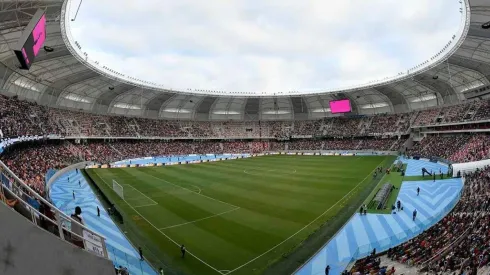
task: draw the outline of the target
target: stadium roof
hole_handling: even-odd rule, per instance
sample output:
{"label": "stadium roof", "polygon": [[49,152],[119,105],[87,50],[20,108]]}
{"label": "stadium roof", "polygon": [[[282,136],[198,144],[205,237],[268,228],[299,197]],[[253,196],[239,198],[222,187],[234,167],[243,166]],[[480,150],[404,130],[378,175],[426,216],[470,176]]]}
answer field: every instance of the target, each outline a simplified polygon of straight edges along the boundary
{"label": "stadium roof", "polygon": [[[66,25],[71,19],[64,15],[69,13],[69,1],[56,0],[50,1],[3,1],[0,5],[0,49],[2,94],[14,95],[52,107],[79,109],[102,114],[107,113],[151,117],[206,120],[223,119],[251,120],[262,119],[305,119],[329,116],[329,100],[351,98],[354,114],[364,114],[402,112],[439,105],[457,103],[465,99],[476,98],[483,89],[490,89],[490,27],[490,3],[486,0],[462,0],[461,10],[464,20],[460,33],[449,40],[447,46],[429,60],[403,73],[399,73],[394,77],[339,91],[319,91],[313,94],[282,93],[275,96],[251,94],[227,94],[222,92],[189,90],[183,91],[168,90],[158,84],[146,82],[122,74],[91,60],[76,41],[71,41],[71,35]],[[47,37],[45,45],[51,47],[53,51],[41,51],[29,71],[18,69],[19,64],[12,50],[22,31],[38,8],[46,9],[47,19]]]}

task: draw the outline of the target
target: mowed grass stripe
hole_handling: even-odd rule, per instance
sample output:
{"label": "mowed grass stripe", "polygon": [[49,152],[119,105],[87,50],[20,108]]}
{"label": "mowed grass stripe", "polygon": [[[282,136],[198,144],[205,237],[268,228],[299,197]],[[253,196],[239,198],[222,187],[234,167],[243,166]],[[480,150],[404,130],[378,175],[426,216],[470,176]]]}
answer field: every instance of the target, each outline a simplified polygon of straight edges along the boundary
{"label": "mowed grass stripe", "polygon": [[[234,207],[212,200],[208,199],[190,191],[186,191],[181,193],[176,193],[166,192],[167,196],[159,198],[153,198],[159,205],[139,209],[139,212],[145,215],[147,214],[152,215],[161,208],[173,213],[172,219],[155,219],[152,223],[159,228],[163,228],[169,226],[214,215],[220,213],[233,209]],[[111,169],[113,170],[117,170],[117,174],[123,174],[127,181],[134,180],[133,184],[142,190],[161,190],[164,192],[169,189],[161,182],[155,182],[155,179],[136,169],[135,170],[127,169]],[[175,219],[176,216],[180,219]]]}
{"label": "mowed grass stripe", "polygon": [[[265,156],[259,158],[260,160],[255,161],[257,158],[251,158],[228,161],[216,162],[212,162],[209,164],[219,166],[234,165],[232,166],[238,165],[243,166],[245,170],[247,167],[254,168],[262,167],[267,168],[269,165],[272,168],[293,167],[302,166],[307,168],[312,167],[318,164],[321,165],[321,164],[325,165],[330,164],[327,168],[331,171],[346,171],[342,164],[348,164],[352,167],[358,166],[355,160],[353,161],[352,157],[339,157],[317,156]],[[367,161],[364,158],[363,161],[359,163],[361,169],[366,167],[361,165]],[[383,155],[378,157],[369,157],[375,159],[383,158]],[[324,160],[327,158],[331,158],[332,159]],[[303,158],[309,158],[307,159],[301,159]]]}
{"label": "mowed grass stripe", "polygon": [[[313,227],[309,227],[322,220],[322,219],[330,210],[334,209],[345,200],[349,200],[357,191],[356,190],[361,187],[363,182],[369,182],[368,178],[371,176],[369,174],[359,182],[351,189],[339,200],[334,203],[326,210],[316,218],[287,238],[273,247],[254,258],[230,271],[228,274],[233,273],[237,273],[236,271],[238,270],[240,274],[248,274],[242,272],[248,272],[247,269],[242,268],[248,266],[248,270],[257,270],[253,268],[253,267],[257,260],[261,259],[265,255],[274,251],[277,253],[279,248],[285,244],[292,244],[302,240],[305,236],[311,232]],[[386,161],[387,158],[382,158],[382,161],[376,165],[372,171],[373,173],[376,167]],[[277,257],[277,255],[273,257]],[[250,267],[250,263],[252,266]]]}
{"label": "mowed grass stripe", "polygon": [[[181,166],[174,168],[177,169],[183,169],[187,171],[193,171],[194,169],[203,168],[206,166],[202,165],[204,166],[198,165],[194,165],[196,166]],[[219,190],[223,190],[223,188],[221,187],[219,187]],[[372,167],[367,168],[372,171]],[[376,159],[375,163],[378,164],[379,164]],[[355,179],[359,179],[361,177],[358,177]],[[363,174],[363,177],[365,177],[365,174]],[[288,201],[289,204],[292,201]],[[277,210],[277,208],[274,208],[274,210]],[[216,184],[213,184],[213,188],[215,185]],[[182,171],[180,172],[184,172],[186,171]],[[264,188],[260,189],[263,190],[263,189]],[[307,220],[312,220],[310,219],[309,219]],[[227,168],[229,169],[228,166]],[[235,182],[236,184],[236,179]],[[227,161],[226,163],[228,163]],[[161,169],[160,171],[162,171]],[[357,182],[359,182],[358,180]],[[265,186],[267,186],[266,184]],[[315,216],[317,216],[316,214]]]}
{"label": "mowed grass stripe", "polygon": [[[150,239],[157,241],[161,248],[163,244],[172,244],[180,247],[180,244],[170,237],[164,233],[158,230],[152,222],[137,210],[131,205],[127,203],[124,204],[129,207],[127,212],[131,214],[136,214],[146,222],[144,223],[138,220],[135,223],[139,225],[142,230],[147,233],[151,230]],[[182,270],[186,270],[187,273],[189,269],[190,270],[200,270],[203,268],[203,264],[207,268],[212,270],[214,275],[216,272],[225,275],[225,274],[197,256],[189,250],[187,250],[187,254],[189,254],[193,257],[188,266],[182,266]],[[95,171],[92,175],[99,179],[108,186],[110,187],[108,182],[103,178],[101,178]],[[156,251],[152,249],[151,255],[154,255]],[[146,243],[151,247],[153,247],[154,243],[150,243],[152,244]],[[135,233],[132,233],[132,235],[139,235],[139,232]],[[154,235],[155,230],[160,234]],[[173,260],[175,262],[176,257],[172,256]],[[165,253],[164,257],[168,259],[167,255]],[[119,201],[120,203],[125,200],[121,199]],[[160,263],[160,259],[156,260]],[[135,219],[136,215],[132,217]]]}
{"label": "mowed grass stripe", "polygon": [[280,207],[280,201],[285,202],[278,196],[275,198],[271,196],[266,200],[247,195],[247,193],[242,191],[234,192],[215,188],[215,186],[220,184],[205,175],[193,175],[190,173],[185,173],[185,176],[178,176],[182,173],[180,173],[174,169],[170,174],[167,170],[165,174],[162,174],[152,169],[147,169],[145,172],[154,176],[164,178],[169,181],[174,183],[179,182],[179,185],[183,183],[188,184],[199,180],[202,187],[206,183],[210,184],[210,188],[203,187],[201,192],[220,200],[226,200],[233,201],[237,206],[258,212],[265,213],[271,216],[287,220],[291,220],[299,223],[303,223],[312,217],[312,213],[307,209],[293,209],[287,203]]}
{"label": "mowed grass stripe", "polygon": [[[164,167],[115,169],[100,169],[125,172],[105,173],[108,180],[117,177],[126,184],[130,184],[138,190],[157,202],[158,206],[143,207],[137,209],[143,216],[154,224],[167,224],[164,227],[185,222],[192,222],[185,225],[162,230],[176,242],[185,243],[189,250],[212,266],[222,269],[232,270],[257,257],[290,237],[308,224],[313,224],[262,257],[266,258],[236,271],[232,274],[255,274],[257,267],[278,257],[305,238],[321,224],[335,215],[341,209],[340,204],[334,205],[364,179],[386,157],[361,157],[273,156],[239,160]],[[193,190],[200,190],[203,195],[241,207],[237,210],[207,219],[207,217],[227,211],[226,205],[218,205],[205,200],[196,198],[197,194],[190,192],[183,192],[165,181]],[[197,265],[188,266],[180,262],[172,262],[185,270],[192,269],[194,274],[217,274],[214,270],[193,270]],[[263,175],[248,175],[243,172],[247,169],[266,171]],[[146,231],[151,239],[162,240],[155,232]],[[297,172],[290,174],[280,172],[293,170]],[[331,208],[324,216],[318,216]],[[165,252],[169,248],[162,247]]]}
{"label": "mowed grass stripe", "polygon": [[[227,237],[229,242],[233,242],[235,244],[240,243],[253,244],[256,239],[267,240],[262,242],[258,245],[256,244],[246,248],[248,252],[252,248],[254,251],[259,252],[266,250],[291,235],[291,230],[294,230],[303,226],[302,224],[294,228],[286,227],[283,236],[277,239],[266,238],[262,238],[258,235],[250,235],[248,231],[249,226],[245,226],[242,222],[240,227],[230,226],[228,219],[237,215],[229,215],[222,217],[218,217],[215,219],[206,221],[202,223],[194,224],[193,225],[198,228],[181,228],[174,233],[180,236],[184,231],[184,236],[187,236],[191,231],[193,236],[198,236],[202,239],[213,239],[213,237],[205,234],[198,229],[209,227],[213,230],[209,233]],[[178,175],[184,175],[189,176],[189,173],[181,173],[178,171]],[[146,172],[153,170],[153,169],[144,168]],[[239,221],[248,221],[242,217]],[[172,167],[172,170],[179,170],[175,167]],[[277,211],[277,207],[271,209]],[[197,178],[202,180],[202,176]],[[256,200],[253,204],[257,205]],[[222,251],[226,254],[228,252]],[[218,257],[221,258],[226,255]],[[236,200],[233,200],[236,204]],[[239,214],[237,210],[236,214]],[[260,225],[256,227],[260,228]],[[233,262],[239,262],[238,260]]]}
{"label": "mowed grass stripe", "polygon": [[[172,173],[166,173],[165,176],[173,178],[168,180],[175,180],[179,177],[180,173],[193,174],[199,169],[203,170],[203,173],[211,173],[214,181],[211,187],[217,191],[226,191],[235,187],[245,189],[241,192],[235,192],[239,194],[244,194],[245,197],[253,197],[258,199],[264,197],[263,201],[269,202],[276,206],[274,203],[275,199],[283,197],[289,199],[288,206],[294,208],[294,203],[296,199],[301,204],[305,204],[317,202],[324,204],[325,196],[337,191],[342,191],[345,186],[345,179],[340,181],[336,185],[332,180],[330,176],[323,176],[320,188],[311,188],[309,192],[315,192],[316,194],[310,196],[301,194],[292,191],[272,189],[269,182],[263,183],[250,178],[246,176],[228,180],[226,173],[220,173],[218,177],[214,173],[208,166],[202,165],[187,166],[180,166],[175,172],[177,176]],[[189,179],[189,182],[179,182],[183,185],[189,185],[197,181],[204,181],[203,175],[199,173],[196,177]],[[301,178],[301,185],[307,185],[312,178],[306,176]],[[329,190],[324,189],[325,181],[328,181],[329,186]],[[203,183],[201,186],[205,193],[209,191]],[[162,174],[164,171],[168,172],[172,170],[159,170]],[[263,196],[263,194],[269,194],[274,197]],[[295,181],[293,185],[299,185]],[[162,177],[164,174],[155,176]],[[277,180],[284,180],[284,177]],[[360,180],[358,176],[355,180]],[[284,201],[279,200],[280,204]]]}
{"label": "mowed grass stripe", "polygon": [[[182,227],[165,230],[165,233],[170,235],[172,239],[180,243],[185,243],[187,247],[197,255],[199,251],[207,246],[200,242],[190,242],[186,241],[191,230],[193,238],[210,241],[209,245],[221,247],[224,255],[216,255],[217,259],[221,258],[229,252],[226,251],[233,251],[237,256],[235,260],[230,263],[229,267],[237,265],[245,258],[251,257],[261,251],[282,240],[282,236],[277,236],[272,233],[265,232],[255,229],[244,224],[240,224],[232,220],[219,220],[220,217],[215,217],[212,222],[207,223],[205,220],[199,221],[199,226],[193,227],[189,225]],[[148,207],[137,209],[141,214],[157,227],[166,220],[159,217],[160,212],[159,207],[164,207],[182,217],[182,215],[191,214],[194,209],[190,209],[187,203],[179,201],[173,201],[169,204],[167,199],[163,198],[159,200],[155,199],[160,204],[157,206]],[[140,179],[138,185],[155,185],[154,178],[150,183],[144,179],[144,174],[131,168],[129,169],[111,169],[117,171],[117,174],[127,174],[123,177],[128,179],[127,170],[138,176],[132,176],[136,179]],[[189,215],[186,219],[190,221],[212,215],[211,213],[201,213],[202,216]],[[216,227],[221,228],[227,228],[216,235]],[[254,240],[258,239],[267,240],[258,245]],[[185,210],[191,211],[187,214]],[[169,205],[173,208],[168,209]]]}
{"label": "mowed grass stripe", "polygon": [[[275,195],[282,191],[289,193],[296,197],[302,197],[302,194],[298,194],[302,189],[306,191],[305,194],[308,194],[318,196],[323,196],[322,191],[328,192],[324,188],[326,183],[334,185],[333,179],[339,179],[338,185],[341,189],[345,184],[347,179],[361,180],[361,177],[334,176],[326,170],[324,175],[320,177],[312,177],[310,171],[304,174],[300,167],[298,167],[297,177],[293,179],[301,180],[301,186],[296,182],[290,182],[293,178],[289,175],[282,175],[278,173],[265,175],[255,178],[248,175],[242,175],[231,179],[227,178],[229,174],[234,174],[230,171],[235,170],[238,174],[242,173],[241,169],[235,169],[225,166],[210,166],[214,169],[223,169],[222,172],[216,170],[212,170],[205,164],[200,165],[187,165],[176,168],[183,173],[192,172],[198,169],[204,170],[203,173],[207,173],[214,177],[220,178],[226,180],[226,184],[234,184],[242,181],[246,182],[245,188],[253,188],[258,187],[265,192],[270,192],[275,193]],[[288,181],[284,181],[279,184],[269,182],[272,177],[275,180],[281,180],[287,177]],[[181,182],[178,184],[190,186],[194,181],[190,182]],[[266,184],[262,183],[264,176],[268,182]],[[287,190],[292,188],[298,188],[295,191]],[[174,177],[170,173],[166,175]],[[165,170],[165,172],[170,172],[170,170]],[[220,173],[216,176],[215,172]],[[332,191],[332,187],[328,191]]]}
{"label": "mowed grass stripe", "polygon": [[[345,185],[346,179],[361,180],[361,176],[342,175],[330,174],[331,170],[323,166],[325,165],[307,166],[296,166],[294,169],[296,173],[284,173],[276,171],[272,172],[268,172],[265,170],[261,175],[251,175],[244,173],[243,166],[230,164],[224,165],[211,165],[204,164],[200,165],[194,165],[180,166],[183,168],[175,168],[178,169],[205,169],[207,173],[212,173],[216,172],[225,175],[233,173],[240,175],[242,175],[237,179],[247,181],[249,185],[260,184],[260,188],[277,188],[278,190],[291,191],[294,189],[300,192],[304,190],[304,194],[310,194],[317,193],[319,189],[324,190],[325,184],[326,184],[325,180],[329,180],[328,185],[334,179],[342,180]],[[287,177],[288,181],[283,181],[278,184],[274,181],[270,181],[269,179],[282,179]],[[325,171],[325,174],[316,175],[313,173],[318,173],[319,169]],[[255,182],[263,182],[264,179],[268,180],[267,184],[257,183]],[[274,168],[270,166],[266,168],[261,167],[261,169],[270,169]],[[302,184],[298,185],[297,180],[301,180]],[[230,182],[234,183],[235,179]]]}
{"label": "mowed grass stripe", "polygon": [[[271,189],[266,183],[255,181],[246,177],[237,177],[230,181],[227,175],[223,173],[216,173],[215,171],[202,167],[199,169],[194,169],[192,173],[187,172],[186,179],[180,183],[190,184],[197,181],[201,182],[200,186],[203,193],[208,193],[213,195],[217,192],[225,192],[247,198],[253,198],[258,201],[271,204],[273,206],[277,206],[274,201],[279,198],[289,199],[290,202],[297,200],[301,202],[314,201],[322,201],[322,195],[302,194],[300,195],[292,191],[288,191],[283,189]],[[170,181],[178,179],[178,175],[182,172],[178,170],[174,170],[170,174],[167,170],[164,174],[162,170],[144,170],[148,173],[160,178],[165,178]],[[296,208],[288,204],[286,207],[293,210],[302,208]],[[288,180],[283,178],[278,182]]]}
{"label": "mowed grass stripe", "polygon": [[[244,165],[243,163],[237,164],[244,160],[239,160],[236,164],[229,161],[225,162],[216,162],[216,164],[211,164],[217,167],[224,167],[224,169],[231,169],[237,171],[244,170],[251,171],[256,169],[257,175],[249,175],[247,176],[260,178],[265,176],[270,177],[279,177],[287,175],[288,177],[297,178],[304,178],[306,176],[316,177],[319,179],[325,175],[323,174],[318,174],[319,169],[323,170],[328,173],[329,178],[350,179],[362,179],[364,172],[368,173],[370,172],[369,167],[371,166],[366,167],[365,164],[357,167],[353,165],[353,169],[357,169],[359,173],[358,172],[345,174],[346,169],[336,167],[343,164],[336,162],[328,163],[315,161],[308,164],[295,165],[289,169],[296,169],[295,173],[288,172],[288,170],[283,170],[286,172],[282,173],[280,168],[275,171],[269,172],[267,170],[278,168],[275,166],[270,165],[269,162],[262,163],[258,163],[253,166]],[[264,171],[260,174],[257,173],[262,170]],[[316,158],[323,158],[319,156]],[[376,161],[372,162],[376,164]]]}
{"label": "mowed grass stripe", "polygon": [[[290,220],[281,220],[284,222],[288,224],[291,224]],[[281,219],[275,219],[275,222],[280,222]],[[230,213],[230,215],[226,215],[227,218],[231,216],[231,214],[236,214],[234,213]],[[252,201],[252,203],[259,204],[255,201]],[[150,170],[147,169],[143,169],[147,172]],[[240,212],[240,216],[241,214],[241,209],[238,211],[236,212]],[[269,219],[269,221],[271,217],[270,216],[266,219]],[[300,223],[296,224],[298,225],[302,224]],[[261,214],[263,215],[263,210]],[[246,223],[243,224],[246,225]],[[239,205],[238,203],[237,205]],[[277,210],[277,207],[276,208]]]}

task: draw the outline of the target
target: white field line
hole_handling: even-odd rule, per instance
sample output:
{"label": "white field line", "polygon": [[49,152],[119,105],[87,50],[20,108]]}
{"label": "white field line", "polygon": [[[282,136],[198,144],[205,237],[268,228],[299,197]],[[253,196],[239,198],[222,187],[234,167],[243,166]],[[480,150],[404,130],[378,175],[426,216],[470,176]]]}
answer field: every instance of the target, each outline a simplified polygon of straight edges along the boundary
{"label": "white field line", "polygon": [[[332,236],[328,242],[327,242],[320,248],[314,253],[300,266],[291,274],[293,274],[297,273],[300,270],[306,265],[322,250],[329,244],[330,240],[333,240],[342,230],[357,213],[358,212],[354,212],[353,214],[341,228]],[[379,180],[378,184],[381,183],[386,176],[388,174],[384,173],[383,172],[383,177]],[[368,196],[369,197],[370,193]]]}
{"label": "white field line", "polygon": [[200,221],[208,219],[222,215],[235,211],[241,208],[238,207],[227,211],[210,216],[203,218],[198,219],[191,221],[179,224],[166,227],[158,229],[161,230],[163,230],[177,227],[185,225],[194,223]]}
{"label": "white field line", "polygon": [[234,208],[239,208],[239,206],[234,205],[217,199],[210,197],[200,193],[194,191],[189,189],[173,183],[155,176],[151,175],[152,174],[144,173],[147,175],[156,179],[170,184],[177,187],[188,191],[203,197],[219,202],[233,207]]}
{"label": "white field line", "polygon": [[378,168],[378,166],[382,164],[386,159],[383,159],[370,173],[345,195],[333,205],[329,208],[326,210],[316,218],[292,235],[278,244],[258,256],[238,267],[228,272],[227,274],[229,274],[251,263],[273,250],[301,232],[327,213],[328,212],[335,206],[340,202],[342,201],[350,194],[365,180]]}
{"label": "white field line", "polygon": [[151,204],[139,205],[133,207],[137,208],[146,207],[158,205],[158,203],[154,204]]}
{"label": "white field line", "polygon": [[201,194],[201,190],[202,191],[198,186],[194,185],[191,185],[194,187],[198,189],[198,191],[199,189],[198,194]]}
{"label": "white field line", "polygon": [[126,186],[129,186],[133,189],[137,191],[142,195],[148,199],[152,201],[152,203],[156,205],[157,204],[159,204],[152,199],[140,191],[134,187],[130,185],[126,184]]}
{"label": "white field line", "polygon": [[[131,204],[127,203],[134,211],[159,232],[169,240],[174,243],[177,247],[178,247],[182,246],[167,235],[161,231],[154,225],[145,217],[134,208]],[[212,266],[193,254],[187,249],[186,248],[186,253],[187,253],[192,256],[196,259],[202,263],[220,274],[224,275],[226,274],[217,269]],[[106,185],[110,186],[103,178],[99,176],[99,177]],[[97,174],[98,175],[96,171],[95,174]]]}

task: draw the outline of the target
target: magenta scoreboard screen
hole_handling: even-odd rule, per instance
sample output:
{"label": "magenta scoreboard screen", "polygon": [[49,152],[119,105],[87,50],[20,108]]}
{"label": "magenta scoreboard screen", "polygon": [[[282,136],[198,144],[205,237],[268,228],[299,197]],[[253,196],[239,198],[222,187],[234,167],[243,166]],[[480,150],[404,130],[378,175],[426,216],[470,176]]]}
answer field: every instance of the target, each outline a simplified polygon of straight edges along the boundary
{"label": "magenta scoreboard screen", "polygon": [[15,47],[14,46],[14,51],[19,61],[21,68],[28,70],[31,66],[34,61],[40,50],[43,46],[46,39],[46,16],[44,10],[39,9],[35,14],[27,26],[24,30]]}
{"label": "magenta scoreboard screen", "polygon": [[346,113],[351,112],[351,104],[349,99],[345,99],[341,100],[329,101],[331,113],[335,114],[336,113]]}

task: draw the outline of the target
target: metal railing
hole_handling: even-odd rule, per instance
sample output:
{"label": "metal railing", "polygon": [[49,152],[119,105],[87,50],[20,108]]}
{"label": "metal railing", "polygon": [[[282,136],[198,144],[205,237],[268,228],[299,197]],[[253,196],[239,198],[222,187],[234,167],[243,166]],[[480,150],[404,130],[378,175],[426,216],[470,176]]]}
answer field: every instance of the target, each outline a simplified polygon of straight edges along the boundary
{"label": "metal railing", "polygon": [[[21,180],[0,160],[0,199],[20,214],[25,217],[33,223],[63,240],[80,247],[89,252],[105,259],[109,259],[107,250],[105,237],[93,231],[64,213],[58,209]],[[73,232],[72,225],[78,229],[77,232]]]}

